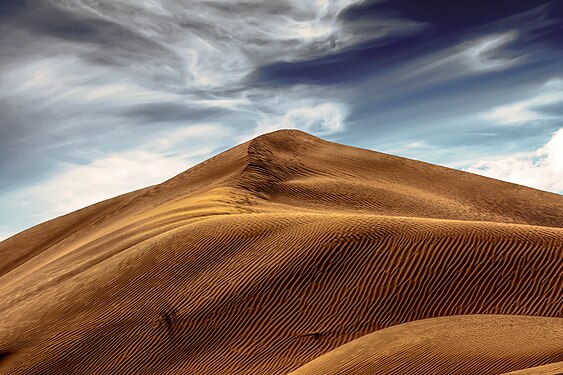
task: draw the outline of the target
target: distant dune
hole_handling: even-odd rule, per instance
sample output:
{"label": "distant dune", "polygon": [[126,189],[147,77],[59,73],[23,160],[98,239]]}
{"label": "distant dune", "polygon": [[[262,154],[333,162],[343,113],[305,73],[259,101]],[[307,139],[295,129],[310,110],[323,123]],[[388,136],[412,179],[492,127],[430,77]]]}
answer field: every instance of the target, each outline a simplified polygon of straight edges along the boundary
{"label": "distant dune", "polygon": [[421,162],[328,142],[299,131],[285,130],[260,136],[214,157],[161,184],[116,197],[31,228],[0,243],[0,374],[288,374],[513,374],[561,374],[563,359],[563,196],[553,194]]}

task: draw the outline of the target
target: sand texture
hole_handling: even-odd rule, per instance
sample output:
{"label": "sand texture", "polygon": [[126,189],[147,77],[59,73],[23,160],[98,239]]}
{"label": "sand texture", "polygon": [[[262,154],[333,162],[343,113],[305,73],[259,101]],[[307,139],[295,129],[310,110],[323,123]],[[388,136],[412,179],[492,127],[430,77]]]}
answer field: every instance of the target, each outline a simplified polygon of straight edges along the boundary
{"label": "sand texture", "polygon": [[553,359],[561,358],[561,345],[563,341],[563,325],[560,318],[554,318],[502,315],[464,315],[427,319],[401,324],[366,335],[333,350],[291,373],[293,375],[366,374],[454,374],[462,373],[481,374],[501,374],[507,367],[522,368],[532,372],[535,365]]}
{"label": "sand texture", "polygon": [[563,359],[563,196],[545,192],[421,162],[328,142],[299,131],[284,130],[261,136],[214,157],[161,184],[119,196],[31,228],[0,243],[0,374],[288,374],[539,374],[561,374]]}

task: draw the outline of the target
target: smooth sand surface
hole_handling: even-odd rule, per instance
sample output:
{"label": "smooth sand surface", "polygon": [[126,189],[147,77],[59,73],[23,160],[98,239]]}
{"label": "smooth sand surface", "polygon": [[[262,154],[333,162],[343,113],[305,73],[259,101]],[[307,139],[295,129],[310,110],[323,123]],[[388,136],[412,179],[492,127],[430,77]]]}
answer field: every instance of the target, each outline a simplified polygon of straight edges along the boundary
{"label": "smooth sand surface", "polygon": [[[286,374],[290,372],[320,375],[331,361],[345,373],[481,374],[552,370],[563,358],[563,196],[411,160],[327,142],[299,131],[279,131],[259,137],[216,156],[163,183],[109,200],[44,223],[0,243],[0,373],[5,374]],[[355,345],[362,345],[361,355],[354,354]]]}

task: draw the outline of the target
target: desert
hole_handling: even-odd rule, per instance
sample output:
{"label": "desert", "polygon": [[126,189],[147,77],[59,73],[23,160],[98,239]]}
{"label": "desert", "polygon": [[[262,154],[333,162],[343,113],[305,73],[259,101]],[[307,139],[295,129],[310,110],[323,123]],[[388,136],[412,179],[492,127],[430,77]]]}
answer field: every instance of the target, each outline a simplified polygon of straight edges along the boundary
{"label": "desert", "polygon": [[298,130],[281,130],[262,135],[222,153],[165,182],[110,199],[28,229],[0,243],[0,372],[4,374],[290,374],[560,374],[563,370],[563,201],[559,195],[388,154],[332,143]]}

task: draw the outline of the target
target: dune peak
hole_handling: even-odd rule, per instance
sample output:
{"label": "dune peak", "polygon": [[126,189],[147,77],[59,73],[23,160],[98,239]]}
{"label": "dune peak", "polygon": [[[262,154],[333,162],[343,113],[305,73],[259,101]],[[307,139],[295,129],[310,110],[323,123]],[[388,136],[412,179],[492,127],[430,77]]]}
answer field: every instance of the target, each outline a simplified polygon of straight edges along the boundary
{"label": "dune peak", "polygon": [[[264,134],[213,157],[160,184],[119,196],[31,228],[0,244],[0,372],[8,374],[51,373],[259,374],[319,373],[344,357],[343,374],[373,373],[372,368],[409,368],[416,374],[455,368],[457,373],[504,373],[563,361],[560,330],[563,307],[559,286],[563,267],[563,200],[560,196],[417,161],[329,142],[298,130],[281,130]],[[511,342],[515,336],[529,343],[537,330],[534,347]],[[452,352],[436,353],[461,338],[466,337]],[[459,315],[476,315],[494,314],[495,318],[449,318]],[[474,361],[476,353],[489,353],[490,361]],[[488,332],[495,326],[511,328],[508,334],[502,328],[492,336]],[[363,357],[353,357],[356,348],[363,348]],[[389,357],[389,348],[395,348],[402,354]],[[363,359],[374,362],[374,366],[362,367]],[[523,315],[531,319],[513,319],[509,315]],[[432,353],[427,361],[420,353]],[[453,327],[448,335],[442,327]],[[421,328],[414,336],[411,327]]]}

